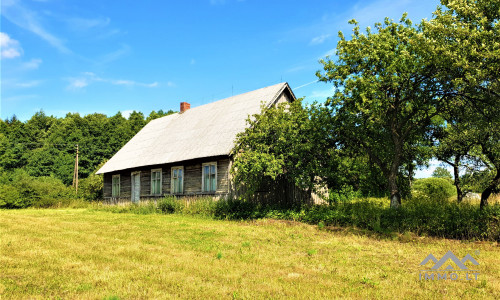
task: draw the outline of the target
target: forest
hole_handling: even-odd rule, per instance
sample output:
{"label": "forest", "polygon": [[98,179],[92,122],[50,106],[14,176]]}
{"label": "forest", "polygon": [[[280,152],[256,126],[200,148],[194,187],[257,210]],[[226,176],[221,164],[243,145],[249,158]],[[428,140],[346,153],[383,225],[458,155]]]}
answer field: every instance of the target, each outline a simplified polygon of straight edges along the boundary
{"label": "forest", "polygon": [[109,118],[103,114],[94,113],[82,117],[77,113],[69,113],[63,118],[48,116],[42,111],[35,113],[29,120],[22,122],[14,116],[5,120],[0,120],[0,207],[25,207],[51,193],[51,198],[70,197],[75,197],[75,191],[72,187],[77,145],[79,152],[78,175],[81,189],[78,195],[89,200],[101,199],[102,177],[95,174],[99,167],[110,158],[143,127],[151,120],[174,113],[172,110],[166,111],[152,111],[147,117],[141,112],[133,111],[127,119],[119,112]]}

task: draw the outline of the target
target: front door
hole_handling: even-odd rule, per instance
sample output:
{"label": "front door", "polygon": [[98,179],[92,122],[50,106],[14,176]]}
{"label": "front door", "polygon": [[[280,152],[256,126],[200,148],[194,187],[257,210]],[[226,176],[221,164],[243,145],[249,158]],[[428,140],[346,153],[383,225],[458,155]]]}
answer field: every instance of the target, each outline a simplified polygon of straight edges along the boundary
{"label": "front door", "polygon": [[131,178],[132,179],[131,186],[132,187],[131,194],[131,201],[134,203],[139,203],[140,193],[140,173],[132,173]]}

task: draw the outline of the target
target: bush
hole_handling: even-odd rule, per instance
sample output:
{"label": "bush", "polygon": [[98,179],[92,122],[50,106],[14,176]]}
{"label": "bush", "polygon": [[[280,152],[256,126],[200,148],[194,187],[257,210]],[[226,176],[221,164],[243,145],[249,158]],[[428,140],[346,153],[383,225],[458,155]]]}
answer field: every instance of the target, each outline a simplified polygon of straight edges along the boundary
{"label": "bush", "polygon": [[231,198],[217,200],[215,205],[214,216],[219,219],[248,219],[261,217],[265,214],[260,206],[252,202],[243,200],[238,200]]}
{"label": "bush", "polygon": [[182,211],[183,205],[177,200],[175,196],[166,196],[166,197],[158,201],[157,207],[160,212],[170,214]]}
{"label": "bush", "polygon": [[86,200],[93,201],[102,199],[103,197],[102,193],[103,189],[103,176],[101,175],[91,174],[90,176],[81,180],[80,181],[78,195]]}
{"label": "bush", "polygon": [[442,178],[427,178],[416,180],[412,187],[412,188],[416,193],[417,198],[421,198],[425,197],[433,201],[443,202],[450,198],[451,196],[455,195],[456,191],[453,185],[449,180]]}
{"label": "bush", "polygon": [[65,186],[60,179],[52,177],[32,177],[22,170],[17,170],[8,174],[2,174],[2,185],[0,193],[0,208],[23,208],[32,206],[37,207],[49,207],[70,204],[75,198],[75,194],[72,188]]}
{"label": "bush", "polygon": [[18,192],[16,188],[10,185],[2,184],[0,184],[0,208],[20,208],[27,207],[28,205],[21,196],[19,192]]}

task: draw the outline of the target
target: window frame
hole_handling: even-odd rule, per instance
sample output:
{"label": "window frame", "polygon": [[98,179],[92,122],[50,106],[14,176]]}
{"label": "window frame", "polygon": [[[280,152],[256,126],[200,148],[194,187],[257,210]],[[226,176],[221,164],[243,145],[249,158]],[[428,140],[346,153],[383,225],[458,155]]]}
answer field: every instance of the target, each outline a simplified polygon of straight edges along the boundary
{"label": "window frame", "polygon": [[[213,162],[202,163],[202,193],[215,193],[217,190],[217,161],[213,161]],[[205,188],[205,166],[211,166],[214,165],[215,167],[215,174],[214,172],[215,178],[215,185],[214,190],[206,191]]]}
{"label": "window frame", "polygon": [[[116,175],[112,175],[112,182],[111,186],[112,186],[111,196],[114,197],[118,197],[120,196],[121,188],[121,179],[120,174],[114,174]],[[118,188],[117,193],[114,193],[114,191],[116,192],[114,180],[116,178],[118,178],[118,185],[117,183]]]}
{"label": "window frame", "polygon": [[[151,181],[150,183],[151,187],[150,191],[150,195],[154,196],[158,195],[162,195],[163,190],[162,187],[162,169],[160,168],[156,168],[158,169],[153,169],[151,170],[150,181]],[[159,193],[155,193],[153,190],[153,173],[158,173],[158,171],[160,175],[159,179],[159,183],[160,189]]]}
{"label": "window frame", "polygon": [[[177,194],[184,194],[184,176],[185,178],[184,166],[176,166],[171,168],[171,181],[170,194],[176,195]],[[174,170],[180,170],[182,171],[181,184],[181,191],[179,192],[174,192],[174,186],[175,188],[174,181],[176,178],[174,178]],[[178,175],[177,177],[178,180]]]}

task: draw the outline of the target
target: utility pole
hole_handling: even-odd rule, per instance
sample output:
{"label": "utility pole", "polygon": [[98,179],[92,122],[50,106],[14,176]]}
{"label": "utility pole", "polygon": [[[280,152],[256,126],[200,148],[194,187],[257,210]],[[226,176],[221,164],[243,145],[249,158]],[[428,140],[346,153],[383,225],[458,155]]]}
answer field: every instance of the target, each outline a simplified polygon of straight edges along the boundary
{"label": "utility pole", "polygon": [[76,144],[76,156],[74,169],[73,182],[73,187],[75,187],[76,195],[78,192],[78,165],[79,157],[78,159],[79,153],[79,146],[80,145]]}

